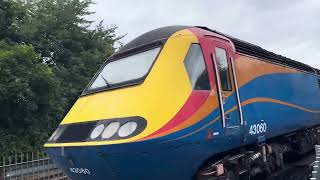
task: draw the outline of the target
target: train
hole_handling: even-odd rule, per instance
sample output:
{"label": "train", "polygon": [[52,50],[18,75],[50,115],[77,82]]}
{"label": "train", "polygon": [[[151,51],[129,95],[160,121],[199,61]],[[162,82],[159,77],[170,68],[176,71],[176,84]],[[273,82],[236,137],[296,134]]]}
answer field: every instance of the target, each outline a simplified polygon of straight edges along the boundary
{"label": "train", "polygon": [[312,150],[315,144],[320,143],[320,70],[305,64],[268,51],[256,45],[206,27],[198,26],[169,26],[159,28],[145,33],[123,46],[105,62],[87,86],[44,146],[51,159],[60,168],[72,179],[81,180],[87,179],[102,180],[154,180],[161,179],[186,180],[237,179],[241,178],[248,179],[262,173],[269,174],[284,168],[286,154],[291,153],[300,155]]}

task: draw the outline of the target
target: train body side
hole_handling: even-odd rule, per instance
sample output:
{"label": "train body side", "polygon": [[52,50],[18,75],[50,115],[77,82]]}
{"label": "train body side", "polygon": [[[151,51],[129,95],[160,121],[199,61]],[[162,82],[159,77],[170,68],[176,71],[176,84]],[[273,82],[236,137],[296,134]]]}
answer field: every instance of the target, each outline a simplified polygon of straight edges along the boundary
{"label": "train body side", "polygon": [[[242,106],[244,120],[246,121],[246,129],[247,145],[255,141],[257,136],[265,136],[266,138],[270,138],[320,124],[320,90],[318,82],[318,77],[314,74],[304,72],[294,69],[241,54],[238,54],[235,63],[238,80],[240,98]],[[250,127],[253,132],[252,125],[262,123],[263,121],[267,125],[265,133],[250,132]]]}
{"label": "train body side", "polygon": [[[173,143],[172,146],[183,143],[190,144],[199,144],[199,152],[211,154],[216,154],[221,153],[243,146],[257,144],[261,139],[266,140],[300,130],[309,128],[320,124],[320,90],[318,82],[318,77],[314,74],[304,72],[294,69],[242,54],[236,53],[235,60],[235,67],[238,84],[244,124],[240,126],[240,120],[237,114],[238,107],[234,97],[236,92],[231,93],[224,102],[225,106],[225,114],[237,119],[239,127],[228,127],[228,120],[226,120],[227,126],[223,128],[222,123],[220,107],[217,107],[210,113],[193,125],[178,132],[159,138],[166,140],[166,143]],[[255,126],[264,123],[266,124],[265,130],[260,130]]]}

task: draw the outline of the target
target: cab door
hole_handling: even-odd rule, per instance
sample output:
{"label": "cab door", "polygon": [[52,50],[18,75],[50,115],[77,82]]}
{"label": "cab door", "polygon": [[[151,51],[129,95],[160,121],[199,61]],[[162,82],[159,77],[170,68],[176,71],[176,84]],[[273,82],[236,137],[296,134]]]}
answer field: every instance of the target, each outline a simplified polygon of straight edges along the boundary
{"label": "cab door", "polygon": [[232,50],[231,44],[226,40],[218,38],[212,38],[211,43],[213,44],[211,52],[217,81],[217,88],[219,97],[222,125],[227,135],[235,135],[236,140],[242,141],[243,133],[242,129],[243,121],[241,105],[238,88],[236,74],[233,60],[234,53]]}

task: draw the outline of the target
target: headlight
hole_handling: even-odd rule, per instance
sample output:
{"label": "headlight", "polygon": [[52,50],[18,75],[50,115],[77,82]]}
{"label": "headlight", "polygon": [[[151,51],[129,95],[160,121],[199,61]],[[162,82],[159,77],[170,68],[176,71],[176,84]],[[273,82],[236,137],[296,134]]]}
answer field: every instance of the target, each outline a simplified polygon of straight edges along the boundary
{"label": "headlight", "polygon": [[90,137],[91,139],[95,139],[99,136],[100,136],[103,131],[105,127],[104,124],[99,124],[101,125],[96,126],[91,133]]}
{"label": "headlight", "polygon": [[118,132],[119,137],[126,137],[130,135],[136,130],[138,125],[137,124],[136,122],[128,122],[124,124],[120,127],[120,128]]}
{"label": "headlight", "polygon": [[85,122],[69,124],[61,124],[49,139],[48,142],[53,143],[59,143],[82,142],[116,140],[125,139],[133,137],[144,131],[147,125],[147,121],[143,118],[138,116],[128,117],[110,119],[94,121]]}
{"label": "headlight", "polygon": [[120,122],[111,122],[111,123],[107,125],[102,134],[102,139],[107,139],[112,137],[118,130],[120,126]]}
{"label": "headlight", "polygon": [[[113,119],[98,121],[98,122],[95,127],[91,134],[89,141],[94,140],[100,141],[103,140],[116,140],[130,138],[142,132],[146,127],[147,123],[145,119],[141,117],[137,116],[133,117],[117,118]],[[100,125],[104,125],[104,128],[103,126]],[[94,135],[92,134],[95,133]]]}

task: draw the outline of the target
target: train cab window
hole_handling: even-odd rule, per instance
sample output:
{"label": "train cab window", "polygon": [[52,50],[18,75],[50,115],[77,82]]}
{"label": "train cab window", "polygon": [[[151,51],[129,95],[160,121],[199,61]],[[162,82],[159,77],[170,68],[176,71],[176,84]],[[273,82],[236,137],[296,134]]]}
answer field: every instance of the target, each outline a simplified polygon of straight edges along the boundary
{"label": "train cab window", "polygon": [[184,62],[191,84],[193,89],[198,90],[210,90],[210,86],[207,69],[206,68],[205,62],[200,45],[198,44],[192,44],[188,52]]}
{"label": "train cab window", "polygon": [[229,71],[229,67],[227,59],[227,54],[225,49],[220,48],[216,48],[216,54],[218,61],[218,65],[220,78],[222,89],[222,90],[227,91],[231,91],[232,89],[230,77]]}
{"label": "train cab window", "polygon": [[126,57],[107,63],[100,73],[97,76],[89,88],[89,90],[92,90],[107,87],[105,88],[129,84],[140,79],[144,78],[150,70],[155,61],[156,58],[162,48],[158,47],[153,49],[142,52]]}

